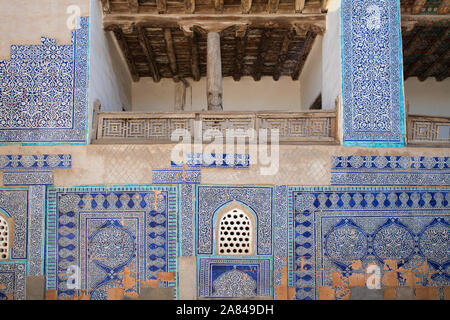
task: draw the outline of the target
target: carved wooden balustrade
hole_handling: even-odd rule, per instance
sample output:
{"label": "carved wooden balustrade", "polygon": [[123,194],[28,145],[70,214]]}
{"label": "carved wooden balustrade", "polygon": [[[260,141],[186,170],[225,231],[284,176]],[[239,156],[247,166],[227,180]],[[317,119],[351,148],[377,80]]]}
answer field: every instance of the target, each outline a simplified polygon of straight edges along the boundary
{"label": "carved wooden balustrade", "polygon": [[450,117],[423,116],[421,115],[407,115],[407,131],[408,145],[426,146],[437,147],[441,146],[448,147],[450,146]]}
{"label": "carved wooden balustrade", "polygon": [[258,134],[258,129],[268,129],[270,141],[270,129],[279,129],[279,142],[282,143],[337,144],[337,129],[336,112],[332,110],[315,110],[306,112],[224,112],[220,111],[190,112],[143,113],[129,112],[104,112],[96,114],[94,133],[96,132],[93,142],[101,144],[172,143],[171,136],[176,129],[187,129],[192,137],[196,128],[195,121],[199,121],[204,136],[211,132],[220,132],[225,138],[227,129],[235,129],[239,135],[239,130],[255,129]]}

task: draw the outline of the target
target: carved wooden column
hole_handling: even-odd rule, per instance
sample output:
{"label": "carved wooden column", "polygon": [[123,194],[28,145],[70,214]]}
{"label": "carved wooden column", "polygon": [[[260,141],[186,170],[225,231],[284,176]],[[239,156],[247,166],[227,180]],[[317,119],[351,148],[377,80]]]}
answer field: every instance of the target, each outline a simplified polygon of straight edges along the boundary
{"label": "carved wooden column", "polygon": [[207,35],[207,96],[208,110],[223,110],[222,103],[222,78],[221,57],[220,40],[220,36],[219,32],[209,31]]}

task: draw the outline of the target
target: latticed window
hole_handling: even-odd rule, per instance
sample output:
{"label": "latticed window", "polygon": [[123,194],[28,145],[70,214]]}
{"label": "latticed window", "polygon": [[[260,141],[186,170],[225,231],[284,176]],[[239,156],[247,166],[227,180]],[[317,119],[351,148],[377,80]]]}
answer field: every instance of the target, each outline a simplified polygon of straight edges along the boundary
{"label": "latticed window", "polygon": [[9,249],[9,226],[7,220],[0,216],[0,260],[7,260],[9,257],[9,253],[8,255]]}
{"label": "latticed window", "polygon": [[253,246],[254,238],[253,221],[247,213],[240,209],[236,208],[227,212],[221,217],[217,227],[217,249],[219,254],[224,255],[249,255],[253,254]]}

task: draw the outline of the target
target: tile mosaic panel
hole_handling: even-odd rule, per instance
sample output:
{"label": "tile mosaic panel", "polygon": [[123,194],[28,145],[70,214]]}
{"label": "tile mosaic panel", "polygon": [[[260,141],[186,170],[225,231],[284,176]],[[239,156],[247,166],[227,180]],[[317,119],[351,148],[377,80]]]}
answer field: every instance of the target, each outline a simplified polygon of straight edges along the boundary
{"label": "tile mosaic panel", "polygon": [[11,171],[7,170],[9,171],[4,171],[3,178],[3,183],[5,186],[28,185],[53,185],[53,176],[52,171]]}
{"label": "tile mosaic panel", "polygon": [[152,169],[152,184],[175,184],[184,183],[199,184],[201,181],[201,171],[198,169]]}
{"label": "tile mosaic panel", "polygon": [[28,223],[29,211],[30,210],[28,201],[29,197],[29,188],[0,188],[0,211],[8,217],[14,218],[14,225],[13,248],[11,249],[10,260],[25,260],[28,258],[27,251],[28,236],[27,231],[29,227]]}
{"label": "tile mosaic panel", "polygon": [[399,156],[361,156],[336,156],[332,157],[331,180],[331,185],[394,185],[427,186],[446,186],[450,185],[450,164],[449,157]]}
{"label": "tile mosaic panel", "polygon": [[25,293],[26,271],[26,262],[0,262],[0,300],[25,300]]}
{"label": "tile mosaic panel", "polygon": [[180,248],[180,256],[194,256],[194,204],[193,206],[194,198],[194,186],[191,184],[181,184],[179,189],[180,191],[180,210],[179,217],[180,221],[179,226]]}
{"label": "tile mosaic panel", "polygon": [[343,102],[343,131],[344,145],[351,146],[380,146],[400,147],[405,145],[404,136],[405,132],[402,53],[400,18],[400,4],[398,0],[343,0],[341,7],[342,47],[342,80]]}
{"label": "tile mosaic panel", "polygon": [[198,294],[200,297],[217,298],[246,298],[256,296],[272,296],[271,262],[271,259],[252,259],[248,258],[242,259],[218,258],[198,258]]}
{"label": "tile mosaic panel", "polygon": [[0,155],[0,170],[15,170],[22,169],[26,170],[37,169],[43,170],[42,169],[50,170],[49,169],[71,169],[71,154],[43,154],[41,155]]}
{"label": "tile mosaic panel", "polygon": [[[87,289],[91,299],[107,299],[107,288],[123,287],[126,267],[134,281],[134,287],[126,289],[125,293],[140,293],[140,282],[151,279],[156,280],[158,272],[177,272],[177,195],[178,191],[176,186],[119,186],[101,187],[49,188],[48,192],[46,278],[46,286],[48,290],[57,290],[59,300],[77,293],[66,285],[70,274],[66,270],[71,266],[79,266],[81,273],[81,282],[80,289]],[[174,281],[159,281],[161,286],[176,286],[176,277]]]}
{"label": "tile mosaic panel", "polygon": [[345,276],[352,275],[352,261],[361,261],[364,271],[370,263],[376,263],[383,272],[383,265],[388,260],[396,260],[399,267],[414,270],[427,263],[431,276],[422,278],[420,285],[428,286],[448,286],[450,282],[450,258],[448,250],[450,246],[450,189],[444,189],[393,187],[378,188],[350,187],[344,188],[322,187],[289,187],[289,245],[288,282],[290,286],[296,286],[296,299],[318,299],[318,286],[332,286],[331,272],[335,271]]}
{"label": "tile mosaic panel", "polygon": [[80,28],[72,32],[72,45],[58,45],[54,39],[42,37],[42,45],[11,45],[11,60],[0,60],[0,143],[47,144],[69,143],[74,144],[86,144],[87,122],[88,60],[89,17],[81,17]]}
{"label": "tile mosaic panel", "polygon": [[202,185],[196,187],[195,205],[196,215],[196,236],[197,254],[213,254],[213,234],[214,216],[216,212],[224,206],[234,201],[242,203],[255,213],[256,217],[257,231],[256,240],[257,238],[256,251],[258,255],[268,255],[272,254],[272,214],[273,188],[265,186],[212,186]]}
{"label": "tile mosaic panel", "polygon": [[42,185],[29,186],[29,213],[30,211],[29,219],[28,238],[29,236],[28,245],[28,275],[44,275],[44,262],[45,224],[45,209],[46,187]]}
{"label": "tile mosaic panel", "polygon": [[[249,168],[250,161],[249,154],[222,154],[222,159],[221,163],[217,163],[216,159],[216,155],[213,153],[209,155],[213,159],[208,159],[206,154],[196,153],[194,154],[187,154],[186,166],[190,167],[213,168],[226,168],[245,169]],[[179,162],[171,161],[171,167],[183,167],[183,161]]]}
{"label": "tile mosaic panel", "polygon": [[[273,267],[274,271],[274,287],[281,285],[282,272],[281,271],[287,264],[287,250],[288,246],[287,239],[287,186],[274,186],[274,226],[273,230],[274,244]],[[276,292],[274,292],[274,298],[277,299]]]}

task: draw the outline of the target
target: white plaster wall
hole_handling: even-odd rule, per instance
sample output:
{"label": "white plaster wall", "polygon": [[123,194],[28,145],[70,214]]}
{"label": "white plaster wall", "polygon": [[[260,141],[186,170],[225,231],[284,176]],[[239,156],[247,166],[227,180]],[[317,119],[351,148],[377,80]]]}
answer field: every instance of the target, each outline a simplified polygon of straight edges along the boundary
{"label": "white plaster wall", "polygon": [[[242,77],[240,81],[236,82],[230,76],[223,79],[223,107],[224,111],[300,111],[300,81],[294,81],[289,77],[280,77],[279,81],[275,81],[270,77],[264,77],[259,81],[255,81],[250,77]],[[133,102],[132,111],[151,112],[173,111],[175,99],[175,84],[172,79],[163,79],[158,83],[154,83],[151,78],[141,78],[139,82],[132,84],[132,100]],[[190,85],[186,90],[186,98],[185,111],[199,111],[207,109],[206,90],[206,78],[203,77],[200,81],[196,82],[188,78]]]}
{"label": "white plaster wall", "polygon": [[96,100],[100,101],[102,111],[121,111],[124,109],[131,110],[131,77],[129,73],[128,68],[119,49],[114,37],[111,32],[104,32],[102,25],[102,15],[101,4],[99,0],[91,0],[91,6],[90,29],[90,44],[89,51],[90,55],[89,78],[89,106],[90,110],[89,117],[89,128],[92,128],[92,122],[93,106]]}
{"label": "white plaster wall", "polygon": [[328,11],[326,19],[326,31],[323,38],[322,51],[322,74],[324,75],[322,79],[322,109],[334,109],[336,97],[341,94],[341,40],[340,17],[340,10],[341,0],[329,0],[327,5]]}
{"label": "white plaster wall", "polygon": [[409,103],[409,113],[419,115],[442,116],[450,117],[450,77],[438,83],[435,78],[428,78],[424,81],[420,82],[417,77],[410,78],[405,81],[405,93],[406,99]]}
{"label": "white plaster wall", "polygon": [[121,52],[112,33],[103,31],[101,4],[99,0],[91,0],[91,7],[90,30],[90,66],[89,99],[91,104],[98,99],[102,105],[102,111],[122,111],[122,108],[131,109],[131,77]]}
{"label": "white plaster wall", "polygon": [[321,92],[322,88],[322,44],[323,36],[317,36],[314,42],[310,52],[305,62],[305,65],[300,76],[300,92],[301,106],[302,110],[308,110],[311,105],[316,99]]}
{"label": "white plaster wall", "polygon": [[41,44],[41,36],[44,36],[56,39],[58,44],[71,44],[71,30],[67,27],[66,22],[70,15],[66,12],[69,5],[79,5],[81,16],[89,16],[89,0],[0,0],[0,60],[10,59],[10,46],[14,44],[29,45],[33,44],[37,45]]}

